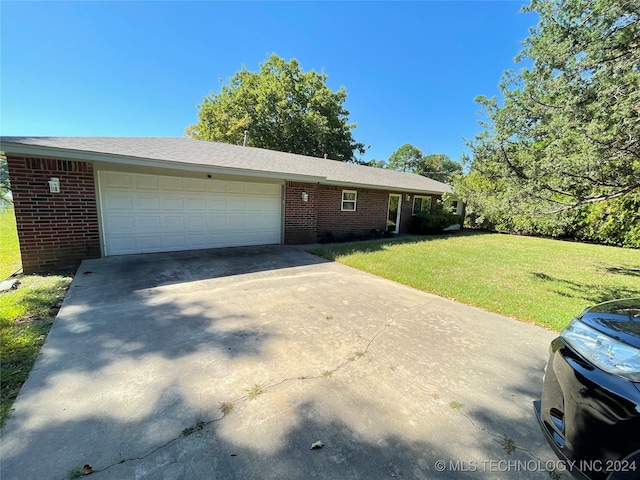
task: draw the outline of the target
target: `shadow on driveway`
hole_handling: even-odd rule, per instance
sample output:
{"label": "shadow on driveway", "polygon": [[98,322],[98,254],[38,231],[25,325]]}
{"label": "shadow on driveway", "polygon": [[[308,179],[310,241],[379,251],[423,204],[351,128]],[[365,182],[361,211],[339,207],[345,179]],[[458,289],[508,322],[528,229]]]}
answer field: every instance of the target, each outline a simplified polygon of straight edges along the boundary
{"label": "shadow on driveway", "polygon": [[[554,333],[415,290],[288,247],[254,248],[112,258],[83,262],[41,354],[2,433],[2,478],[64,479],[77,467],[89,463],[96,471],[94,478],[184,479],[353,478],[548,478],[547,468],[557,465],[537,426],[531,403],[538,396],[549,343]],[[309,450],[315,441],[323,441],[324,449]]]}

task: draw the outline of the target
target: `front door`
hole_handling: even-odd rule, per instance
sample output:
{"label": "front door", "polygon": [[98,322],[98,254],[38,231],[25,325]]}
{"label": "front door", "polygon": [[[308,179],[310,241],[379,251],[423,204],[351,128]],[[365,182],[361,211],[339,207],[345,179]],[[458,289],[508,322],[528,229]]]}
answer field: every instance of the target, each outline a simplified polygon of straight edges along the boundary
{"label": "front door", "polygon": [[395,234],[399,233],[400,220],[401,208],[401,194],[390,194],[389,197],[388,218],[387,221],[387,231]]}

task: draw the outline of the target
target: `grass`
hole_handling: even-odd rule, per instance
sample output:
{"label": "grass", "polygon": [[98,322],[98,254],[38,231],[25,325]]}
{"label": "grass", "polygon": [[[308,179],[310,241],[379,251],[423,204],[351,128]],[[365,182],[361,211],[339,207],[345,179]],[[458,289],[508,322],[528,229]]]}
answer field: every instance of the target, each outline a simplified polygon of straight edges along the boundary
{"label": "grass", "polygon": [[256,383],[253,387],[247,390],[248,397],[250,400],[254,400],[265,391],[264,387],[261,385]]}
{"label": "grass", "polygon": [[15,217],[13,208],[9,209],[0,209],[0,281],[4,280],[21,269],[21,261],[17,231]]}
{"label": "grass", "polygon": [[224,417],[225,416],[233,412],[235,408],[235,404],[231,402],[220,402],[220,410]]}
{"label": "grass", "polygon": [[189,436],[198,431],[202,430],[206,424],[203,420],[199,420],[192,426],[184,429],[182,433],[182,436]]}
{"label": "grass", "polygon": [[587,306],[617,298],[640,297],[640,251],[636,250],[539,238],[477,232],[462,232],[457,234],[422,237],[407,237],[391,240],[380,240],[322,247],[312,251],[326,258],[429,292],[488,310],[541,325],[554,330],[560,330]]}
{"label": "grass", "polygon": [[71,278],[58,276],[33,276],[20,277],[21,284],[18,289],[0,293],[0,335],[2,339],[0,347],[0,426],[4,423],[9,414],[11,407],[30,371],[52,325],[59,304],[66,294]]}

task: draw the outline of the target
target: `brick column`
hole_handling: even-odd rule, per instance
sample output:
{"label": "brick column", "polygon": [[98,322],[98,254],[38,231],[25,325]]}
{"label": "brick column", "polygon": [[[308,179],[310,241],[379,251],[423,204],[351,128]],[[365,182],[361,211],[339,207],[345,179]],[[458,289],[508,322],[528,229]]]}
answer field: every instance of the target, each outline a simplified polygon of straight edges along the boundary
{"label": "brick column", "polygon": [[[287,181],[285,187],[284,244],[305,244],[317,242],[317,216],[318,194],[318,184],[294,182]],[[305,203],[302,198],[303,191],[308,195],[308,199]]]}
{"label": "brick column", "polygon": [[[96,195],[92,163],[88,162],[38,158],[8,157],[8,166],[12,190],[24,273],[47,272],[75,269],[83,259],[100,257],[100,247]],[[50,193],[48,181],[53,177],[60,178],[60,193]]]}

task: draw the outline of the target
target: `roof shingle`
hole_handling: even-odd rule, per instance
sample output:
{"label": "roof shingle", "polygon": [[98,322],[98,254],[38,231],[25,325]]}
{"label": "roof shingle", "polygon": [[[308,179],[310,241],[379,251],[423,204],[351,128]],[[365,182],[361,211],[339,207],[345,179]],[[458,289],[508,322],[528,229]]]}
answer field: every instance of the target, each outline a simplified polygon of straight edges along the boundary
{"label": "roof shingle", "polygon": [[269,150],[185,138],[163,137],[0,137],[0,149],[9,154],[17,147],[22,147],[21,151],[29,147],[49,149],[59,157],[64,158],[65,152],[96,154],[188,165],[201,165],[234,170],[239,174],[243,172],[279,174],[284,180],[298,176],[317,177],[320,183],[361,185],[366,187],[395,189],[415,192],[436,193],[452,192],[450,186],[423,176],[331,160]]}

